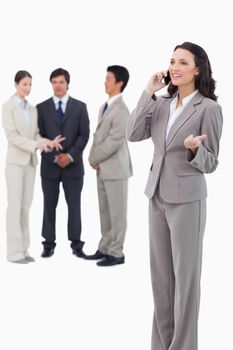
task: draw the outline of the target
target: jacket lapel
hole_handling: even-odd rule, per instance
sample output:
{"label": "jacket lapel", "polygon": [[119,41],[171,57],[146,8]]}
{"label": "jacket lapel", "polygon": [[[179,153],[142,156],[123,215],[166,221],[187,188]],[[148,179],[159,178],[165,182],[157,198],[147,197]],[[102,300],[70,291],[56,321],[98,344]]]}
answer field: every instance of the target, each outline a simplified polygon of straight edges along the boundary
{"label": "jacket lapel", "polygon": [[104,113],[103,115],[103,111],[105,104],[105,103],[102,105],[99,112],[98,121],[97,129],[101,126],[102,122],[108,117],[111,111],[115,105],[122,102],[122,97],[118,97],[120,98],[116,98],[118,99],[116,100],[109,106],[108,107]]}
{"label": "jacket lapel", "polygon": [[53,99],[54,98],[52,98],[48,100],[48,114],[51,115],[58,125],[60,126],[60,121],[59,121],[57,112],[55,106]]}
{"label": "jacket lapel", "polygon": [[196,105],[200,103],[201,103],[204,97],[198,92],[196,94],[184,109],[182,112],[175,121],[170,130],[166,141],[166,147],[168,147],[171,142],[172,141],[179,130],[186,122],[196,111]]}
{"label": "jacket lapel", "polygon": [[64,118],[64,125],[67,121],[67,120],[71,114],[73,107],[73,102],[71,97],[68,98],[70,99],[68,99],[66,108]]}
{"label": "jacket lapel", "polygon": [[99,111],[98,118],[98,122],[96,130],[97,129],[98,129],[101,124],[103,115],[104,104],[103,104],[100,109]]}
{"label": "jacket lapel", "polygon": [[26,124],[23,113],[20,108],[20,107],[16,105],[13,102],[13,108],[17,117],[17,123],[18,123],[20,127],[23,131],[25,135],[29,135],[30,131],[27,125]]}
{"label": "jacket lapel", "polygon": [[161,116],[159,120],[158,121],[158,127],[157,125],[156,130],[157,136],[156,134],[156,139],[162,151],[165,149],[166,145],[166,132],[167,124],[169,119],[170,113],[170,106],[172,99],[168,98],[164,98],[164,102],[162,106],[161,107]]}
{"label": "jacket lapel", "polygon": [[29,108],[30,120],[29,129],[31,134],[34,134],[35,130],[38,126],[37,114],[35,108],[34,108],[30,105],[29,104]]}

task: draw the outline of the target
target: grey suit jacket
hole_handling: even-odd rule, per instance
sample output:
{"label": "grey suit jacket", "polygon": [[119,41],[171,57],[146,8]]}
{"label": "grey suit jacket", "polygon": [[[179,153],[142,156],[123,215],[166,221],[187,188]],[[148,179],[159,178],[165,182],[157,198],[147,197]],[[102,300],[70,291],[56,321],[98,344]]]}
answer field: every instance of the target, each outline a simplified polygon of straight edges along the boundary
{"label": "grey suit jacket", "polygon": [[33,165],[37,165],[36,146],[38,142],[43,140],[39,133],[39,130],[37,124],[37,111],[35,107],[29,105],[30,120],[30,127],[28,128],[25,122],[23,114],[19,106],[15,105],[13,98],[11,98],[3,105],[2,112],[2,121],[8,141],[8,145],[6,161],[8,163],[16,164],[22,166],[26,165],[32,160]]}
{"label": "grey suit jacket", "polygon": [[112,103],[102,116],[104,105],[100,108],[97,128],[93,136],[93,143],[90,151],[89,160],[91,165],[99,164],[100,168],[100,175],[102,179],[109,180],[126,179],[132,176],[132,168],[129,150],[127,144],[126,129],[128,120],[130,115],[126,105],[121,97],[120,97]]}
{"label": "grey suit jacket", "polygon": [[[222,115],[221,108],[217,103],[210,99],[203,96],[198,92],[192,99],[172,126],[166,139],[166,129],[170,113],[170,106],[172,98],[150,96],[144,91],[140,99],[136,108],[133,112],[128,125],[128,139],[131,141],[140,141],[151,137],[154,144],[154,153],[153,160],[145,191],[148,198],[152,198],[159,183],[160,194],[164,201],[171,203],[184,203],[204,199],[207,195],[207,191],[205,178],[203,174],[213,172],[216,168],[218,164],[219,141],[221,136],[222,126]],[[207,138],[199,147],[194,157],[191,151],[185,148],[184,143],[185,138],[191,134],[196,135],[206,134]]]}

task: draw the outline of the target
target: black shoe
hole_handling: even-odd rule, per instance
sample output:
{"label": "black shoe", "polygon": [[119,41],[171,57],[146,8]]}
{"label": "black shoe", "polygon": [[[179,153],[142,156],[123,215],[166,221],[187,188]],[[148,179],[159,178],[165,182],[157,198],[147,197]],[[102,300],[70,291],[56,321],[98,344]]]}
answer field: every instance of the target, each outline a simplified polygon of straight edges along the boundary
{"label": "black shoe", "polygon": [[115,265],[122,264],[125,262],[125,258],[124,256],[120,257],[116,257],[108,255],[109,256],[107,256],[102,260],[98,262],[97,263],[98,266],[111,266]]}
{"label": "black shoe", "polygon": [[86,255],[86,259],[89,260],[97,260],[102,259],[106,257],[107,257],[107,255],[102,253],[102,252],[98,250],[92,255]]}
{"label": "black shoe", "polygon": [[72,253],[78,257],[86,259],[87,255],[84,253],[82,249],[76,250],[78,249],[73,249],[72,251],[74,252]]}
{"label": "black shoe", "polygon": [[41,257],[51,257],[54,253],[54,248],[52,247],[44,247],[43,252],[42,251]]}

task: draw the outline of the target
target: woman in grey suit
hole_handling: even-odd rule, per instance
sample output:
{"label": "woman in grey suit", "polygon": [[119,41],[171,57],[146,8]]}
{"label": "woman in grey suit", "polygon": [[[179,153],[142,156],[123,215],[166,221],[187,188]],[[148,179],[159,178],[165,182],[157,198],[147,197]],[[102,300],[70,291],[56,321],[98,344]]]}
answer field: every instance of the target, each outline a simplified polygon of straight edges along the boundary
{"label": "woman in grey suit", "polygon": [[[215,82],[212,77],[211,66],[206,52],[199,46],[185,41],[182,45],[176,46],[171,59],[168,72],[160,72],[153,75],[141,97],[136,108],[133,112],[128,127],[128,137],[130,141],[140,141],[151,137],[154,144],[154,155],[145,192],[149,199],[150,260],[151,264],[151,275],[155,309],[152,334],[152,350],[197,350],[198,345],[197,336],[197,328],[200,293],[200,283],[203,236],[206,218],[206,199],[207,193],[204,173],[214,172],[218,164],[219,141],[221,136],[222,126],[222,113],[215,94]],[[154,93],[165,87],[166,82],[170,79],[167,95],[156,97]]]}
{"label": "woman in grey suit", "polygon": [[7,230],[7,257],[8,261],[24,264],[34,261],[28,252],[29,244],[29,210],[32,200],[36,165],[37,163],[36,150],[48,152],[52,148],[61,149],[60,142],[64,139],[59,135],[52,141],[41,137],[38,130],[37,121],[37,113],[36,108],[30,105],[25,98],[30,93],[32,78],[30,74],[26,71],[18,71],[15,76],[15,81],[16,93],[3,105],[2,116],[3,125],[8,141],[8,145],[6,161],[6,178],[8,198],[7,216],[6,220]]}

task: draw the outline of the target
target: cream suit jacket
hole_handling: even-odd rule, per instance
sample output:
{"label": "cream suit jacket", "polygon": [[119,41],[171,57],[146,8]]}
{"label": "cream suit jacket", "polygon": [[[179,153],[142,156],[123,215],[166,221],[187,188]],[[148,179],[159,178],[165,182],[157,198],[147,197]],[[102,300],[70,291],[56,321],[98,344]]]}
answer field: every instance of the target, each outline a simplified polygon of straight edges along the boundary
{"label": "cream suit jacket", "polygon": [[30,160],[35,166],[37,163],[37,157],[35,152],[38,141],[45,140],[40,136],[37,124],[37,111],[35,107],[29,105],[30,120],[30,126],[28,127],[25,122],[24,117],[21,111],[20,107],[15,104],[13,97],[3,105],[2,112],[2,121],[8,141],[8,147],[7,151],[6,162],[23,166],[29,164]]}
{"label": "cream suit jacket", "polygon": [[121,96],[112,103],[102,116],[104,105],[100,108],[97,128],[93,136],[93,143],[90,151],[89,160],[91,165],[99,164],[100,168],[100,177],[104,180],[111,180],[128,179],[132,174],[132,167],[130,155],[127,143],[126,131],[128,120],[130,116],[128,109],[123,100]]}
{"label": "cream suit jacket", "polygon": [[[198,92],[187,105],[172,126],[166,139],[166,130],[170,112],[170,106],[172,98],[149,96],[145,90],[140,98],[136,108],[133,112],[128,125],[128,139],[131,141],[140,141],[151,137],[154,145],[154,152],[153,159],[145,191],[148,198],[152,198],[159,183],[160,194],[163,200],[169,203],[181,203],[190,202],[206,198],[207,194],[206,183],[204,173],[210,173],[214,171],[218,164],[219,141],[222,129],[222,115],[221,108],[217,103],[210,99],[203,96]],[[198,148],[196,155],[194,157],[191,151],[186,149],[184,145],[185,138],[192,134],[195,136],[199,135],[206,134],[206,139]]]}

